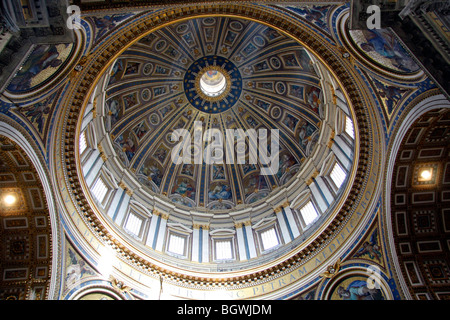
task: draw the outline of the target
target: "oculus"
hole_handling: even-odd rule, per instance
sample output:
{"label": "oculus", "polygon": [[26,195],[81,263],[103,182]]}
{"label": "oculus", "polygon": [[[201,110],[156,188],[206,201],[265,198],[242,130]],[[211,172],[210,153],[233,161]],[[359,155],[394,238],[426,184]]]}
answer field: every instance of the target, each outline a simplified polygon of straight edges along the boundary
{"label": "oculus", "polygon": [[229,82],[221,71],[212,69],[203,73],[201,77],[199,75],[199,85],[200,89],[206,96],[211,97],[216,97],[221,95],[229,86]]}
{"label": "oculus", "polygon": [[191,105],[203,112],[211,114],[218,114],[230,109],[237,102],[241,95],[242,91],[242,77],[237,67],[230,60],[215,54],[214,56],[206,56],[195,61],[188,69],[184,77],[184,90],[186,97]]}

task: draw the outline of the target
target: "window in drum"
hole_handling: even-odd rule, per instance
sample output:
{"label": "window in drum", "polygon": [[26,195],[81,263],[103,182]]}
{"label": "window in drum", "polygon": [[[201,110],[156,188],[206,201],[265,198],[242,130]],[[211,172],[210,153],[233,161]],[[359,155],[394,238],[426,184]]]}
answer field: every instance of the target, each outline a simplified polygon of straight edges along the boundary
{"label": "window in drum", "polygon": [[277,246],[278,244],[279,246],[279,242],[276,231],[274,227],[271,228],[264,231],[260,233],[263,249],[263,250],[267,250]]}
{"label": "window in drum", "polygon": [[95,183],[91,190],[95,198],[101,203],[103,202],[108,191],[108,188],[102,178],[99,178]]}
{"label": "window in drum", "polygon": [[339,189],[342,185],[345,180],[346,176],[347,175],[345,170],[337,163],[335,163],[332,170],[330,174],[330,177],[337,187]]}
{"label": "window in drum", "polygon": [[185,241],[186,241],[185,237],[182,237],[174,234],[170,234],[169,238],[169,242],[168,251],[172,253],[180,255],[184,255],[185,245]]}
{"label": "window in drum", "polygon": [[347,116],[346,115],[345,131],[353,140],[354,138],[354,128],[352,120]]}
{"label": "window in drum", "polygon": [[86,131],[83,131],[80,136],[79,141],[79,151],[80,155],[84,153],[84,152],[87,148],[87,142]]}
{"label": "window in drum", "polygon": [[216,260],[228,260],[233,258],[232,251],[232,242],[229,240],[218,240],[215,243]]}
{"label": "window in drum", "polygon": [[137,237],[141,236],[140,235],[140,233],[143,222],[142,218],[131,212],[130,212],[128,216],[127,223],[126,221],[125,229],[133,235]]}
{"label": "window in drum", "polygon": [[308,201],[308,203],[300,209],[301,214],[306,225],[308,225],[314,221],[319,215],[316,209],[311,201]]}

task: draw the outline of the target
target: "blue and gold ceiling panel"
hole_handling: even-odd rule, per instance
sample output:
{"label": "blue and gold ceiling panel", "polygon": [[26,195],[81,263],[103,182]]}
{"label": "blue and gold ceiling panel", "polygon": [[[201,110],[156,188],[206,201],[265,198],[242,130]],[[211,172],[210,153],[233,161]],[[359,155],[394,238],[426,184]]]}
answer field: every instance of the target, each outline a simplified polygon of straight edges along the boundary
{"label": "blue and gold ceiling panel", "polygon": [[[316,143],[323,113],[323,92],[321,80],[306,49],[298,42],[274,29],[248,20],[222,16],[198,18],[169,25],[145,36],[122,53],[112,68],[108,82],[106,108],[110,125],[106,126],[114,140],[115,148],[126,167],[131,169],[152,191],[168,196],[173,202],[191,207],[232,207],[240,203],[258,201],[268,195],[272,189],[285,183],[299,170],[303,159],[309,154]],[[251,164],[217,163],[212,165],[198,164],[175,164],[170,161],[172,148],[176,145],[171,139],[171,133],[177,129],[193,130],[195,121],[202,121],[202,130],[218,129],[225,138],[227,129],[258,130],[280,129],[280,169],[271,176],[260,176],[261,161]],[[235,154],[238,149],[236,140],[233,145]],[[249,144],[244,154],[249,157]],[[207,142],[203,141],[202,148],[207,147]]]}

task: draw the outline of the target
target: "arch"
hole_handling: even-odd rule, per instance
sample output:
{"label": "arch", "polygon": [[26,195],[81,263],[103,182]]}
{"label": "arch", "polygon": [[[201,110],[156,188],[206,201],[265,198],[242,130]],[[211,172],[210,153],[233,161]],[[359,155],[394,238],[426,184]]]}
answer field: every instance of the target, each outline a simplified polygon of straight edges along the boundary
{"label": "arch", "polygon": [[392,228],[391,195],[395,162],[399,150],[407,132],[416,120],[429,111],[444,108],[450,108],[450,103],[443,94],[435,94],[437,95],[427,96],[415,104],[411,104],[409,109],[397,130],[388,149],[390,156],[386,160],[385,182],[384,209],[386,213],[384,217],[386,225],[389,248],[391,252],[394,268],[398,276],[398,280],[405,296],[409,300],[412,298],[405,280],[402,275],[401,267],[397,258],[398,256],[394,242],[394,232]]}
{"label": "arch", "polygon": [[1,117],[0,126],[0,135],[4,136],[16,143],[25,153],[31,161],[39,177],[44,193],[49,215],[52,240],[51,265],[51,275],[48,295],[48,299],[56,299],[58,294],[57,290],[58,288],[60,275],[58,271],[60,270],[61,240],[62,233],[56,204],[54,198],[52,184],[47,171],[45,162],[37,150],[38,148],[31,142],[34,141],[14,125],[10,124],[8,120],[4,120],[2,115]]}

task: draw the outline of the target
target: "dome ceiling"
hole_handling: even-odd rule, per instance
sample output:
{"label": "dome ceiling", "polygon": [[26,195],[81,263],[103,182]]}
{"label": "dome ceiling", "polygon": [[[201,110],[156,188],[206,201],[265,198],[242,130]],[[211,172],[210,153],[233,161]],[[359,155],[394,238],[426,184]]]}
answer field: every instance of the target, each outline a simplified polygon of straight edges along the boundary
{"label": "dome ceiling", "polygon": [[[425,205],[450,199],[442,187],[450,180],[441,142],[436,138],[448,118],[441,112],[427,112],[406,132],[418,115],[449,103],[423,71],[404,58],[411,52],[402,50],[388,32],[361,35],[347,30],[355,12],[350,4],[308,5],[303,3],[187,2],[177,5],[136,5],[113,7],[102,4],[95,10],[83,9],[76,42],[66,60],[50,78],[31,76],[43,81],[22,92],[5,91],[12,101],[1,101],[2,130],[9,139],[1,139],[5,165],[20,175],[3,172],[3,226],[4,297],[83,299],[100,295],[120,299],[178,298],[187,299],[348,299],[345,293],[377,275],[383,299],[447,297],[442,282],[446,275],[445,237],[438,238],[447,221],[444,206],[430,207]],[[196,163],[195,157],[217,142],[206,140],[208,130],[226,140],[222,163]],[[170,155],[182,145],[176,138],[176,132],[194,137],[201,131],[202,145],[181,151],[195,156],[192,163],[175,163]],[[238,144],[241,133],[263,133],[258,129],[277,129],[280,137],[280,150],[271,145],[275,131],[269,132],[268,147],[258,145],[255,139]],[[273,174],[263,175],[264,158],[279,150],[279,166]],[[230,151],[246,153],[246,163],[229,163],[226,157]],[[31,106],[48,106],[41,116],[28,112]],[[260,148],[256,164],[249,163],[253,145]],[[20,197],[17,209],[6,202],[14,192]],[[46,54],[35,50],[22,64],[24,69],[35,56]],[[26,169],[31,158],[39,171]],[[392,98],[388,93],[395,89],[401,93]],[[18,208],[24,204],[31,217]],[[44,189],[33,182],[42,179]],[[41,214],[44,206],[51,216]],[[387,50],[375,44],[389,44]]]}
{"label": "dome ceiling", "polygon": [[[274,188],[286,184],[301,167],[304,158],[310,155],[318,141],[323,113],[323,90],[320,77],[313,68],[313,61],[307,50],[296,41],[269,27],[252,21],[222,16],[193,19],[165,27],[142,38],[122,53],[113,65],[105,92],[105,127],[111,138],[113,147],[123,166],[133,173],[135,178],[154,192],[168,197],[174,203],[189,207],[205,207],[209,209],[230,209],[238,204],[255,202],[266,197]],[[218,129],[225,138],[227,129],[241,129],[245,132],[249,129],[279,129],[279,170],[273,175],[261,175],[261,162],[236,164],[226,162],[211,164],[182,163],[177,165],[171,161],[171,151],[178,143],[170,136],[175,129],[185,129],[192,132],[197,120],[201,122],[203,132],[209,129]],[[238,145],[235,139],[234,143],[235,153],[244,148],[248,160],[249,146]],[[270,149],[270,132],[268,135]]]}
{"label": "dome ceiling", "polygon": [[[113,36],[105,38],[78,66],[63,101],[67,117],[56,128],[66,140],[55,139],[55,168],[62,193],[73,192],[66,197],[75,205],[68,216],[95,251],[94,264],[101,275],[107,278],[112,270],[103,270],[105,259],[115,272],[135,278],[136,271],[145,273],[151,287],[155,279],[164,278],[164,283],[174,288],[179,285],[203,293],[218,292],[215,286],[219,285],[243,297],[250,297],[255,283],[264,283],[270,278],[289,277],[297,289],[329,266],[356,237],[361,225],[372,216],[362,214],[379,194],[374,176],[379,172],[382,153],[369,148],[381,148],[377,118],[370,95],[360,94],[364,84],[352,63],[340,49],[298,20],[278,18],[278,10],[256,5],[237,7],[225,4],[217,7],[185,6],[178,11],[143,12],[134,19],[123,23]],[[202,135],[213,129],[227,140],[223,149],[224,163],[175,163],[171,157],[181,144],[173,136],[182,129],[196,138],[197,127],[203,137],[202,146],[186,150],[195,156],[214,144]],[[259,147],[257,155],[279,153],[279,166],[273,174],[263,175],[264,157],[258,157],[255,164],[248,163],[253,145]],[[261,139],[260,129],[267,129],[269,141],[265,148],[252,139],[241,144],[227,137],[229,131],[238,136],[253,129]],[[230,151],[247,153],[246,163],[229,163],[225,157]],[[275,150],[271,143],[278,130],[280,144]]]}

